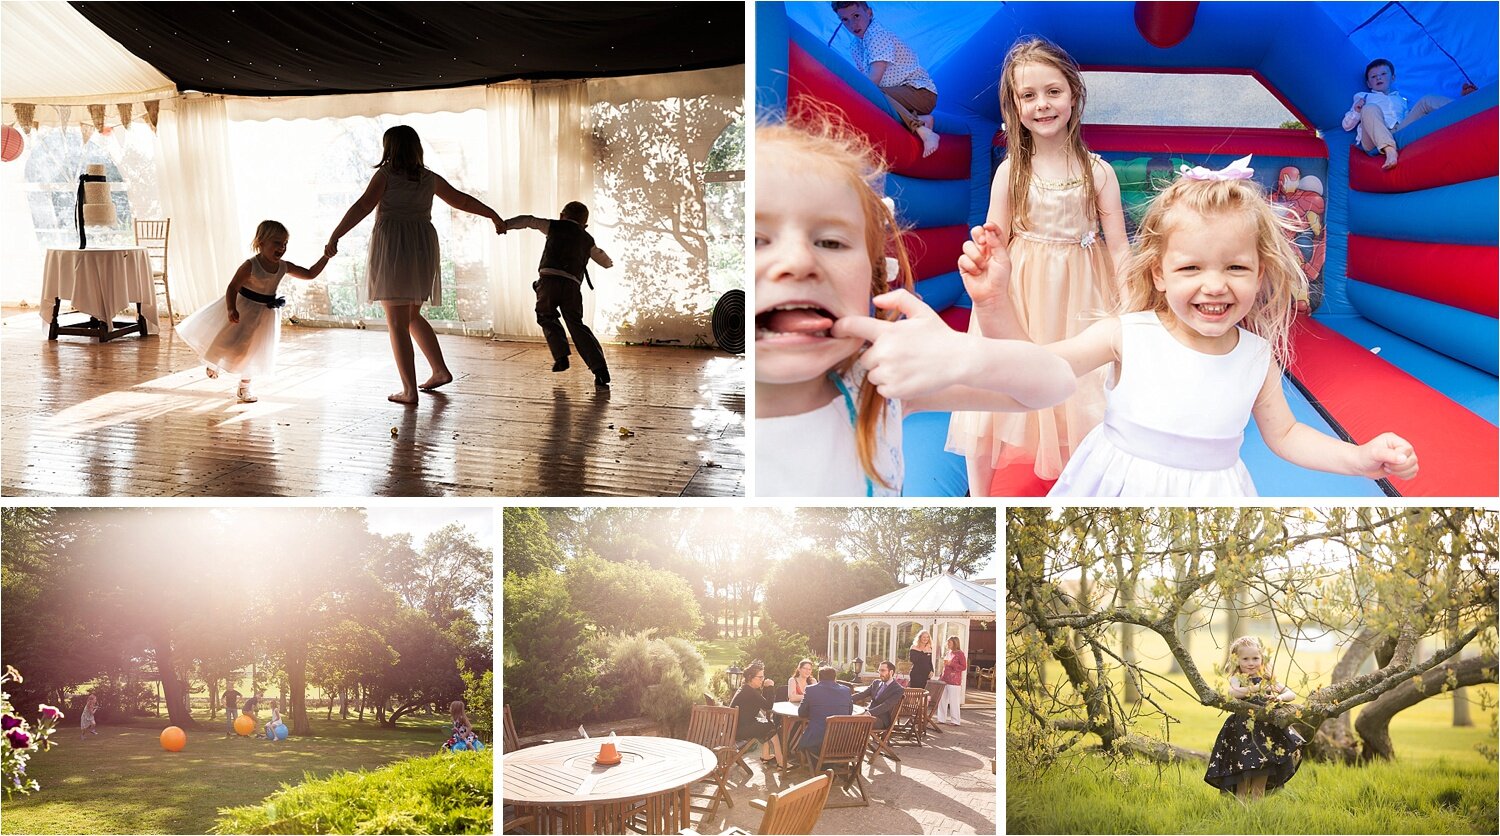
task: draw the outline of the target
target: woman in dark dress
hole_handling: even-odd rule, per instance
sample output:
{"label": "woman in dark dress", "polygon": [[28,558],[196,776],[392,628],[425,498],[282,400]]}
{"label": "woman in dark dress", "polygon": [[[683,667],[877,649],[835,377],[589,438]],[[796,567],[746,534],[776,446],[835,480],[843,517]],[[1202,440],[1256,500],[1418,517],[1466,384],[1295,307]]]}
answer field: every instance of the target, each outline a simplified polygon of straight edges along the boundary
{"label": "woman in dark dress", "polygon": [[[764,763],[782,757],[776,723],[762,718],[762,714],[771,715],[775,703],[764,694],[765,687],[774,687],[774,682],[764,678],[764,664],[755,660],[746,669],[744,683],[731,699],[730,706],[739,708],[736,736],[738,740],[758,740],[761,744],[761,758]],[[768,742],[775,755],[768,754]]]}
{"label": "woman in dark dress", "polygon": [[909,659],[911,664],[910,677],[910,688],[924,688],[933,670],[933,659],[931,638],[927,630],[923,629],[915,636],[909,651]]}
{"label": "woman in dark dress", "polygon": [[[1274,791],[1291,779],[1300,765],[1300,750],[1305,744],[1304,738],[1294,729],[1279,727],[1265,721],[1252,721],[1247,716],[1235,713],[1226,720],[1212,750],[1204,781],[1224,792],[1232,792],[1241,798],[1259,799],[1268,791]],[[1231,643],[1229,665],[1229,696],[1259,705],[1296,700],[1296,695],[1271,674],[1260,639],[1246,636]]]}

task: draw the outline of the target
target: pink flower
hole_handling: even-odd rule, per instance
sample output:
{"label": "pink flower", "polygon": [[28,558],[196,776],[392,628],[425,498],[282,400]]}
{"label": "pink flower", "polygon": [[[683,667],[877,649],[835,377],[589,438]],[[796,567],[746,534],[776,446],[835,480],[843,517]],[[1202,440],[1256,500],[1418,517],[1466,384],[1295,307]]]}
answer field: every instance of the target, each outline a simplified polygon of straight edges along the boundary
{"label": "pink flower", "polygon": [[13,729],[5,733],[5,736],[9,741],[12,748],[25,748],[29,746],[31,742],[31,736],[21,729]]}
{"label": "pink flower", "polygon": [[0,719],[0,731],[8,731],[21,725],[23,721],[19,718],[9,714],[5,714]]}
{"label": "pink flower", "polygon": [[56,707],[42,703],[39,707],[40,713],[43,718],[49,720],[58,720],[63,719],[64,715],[62,711]]}

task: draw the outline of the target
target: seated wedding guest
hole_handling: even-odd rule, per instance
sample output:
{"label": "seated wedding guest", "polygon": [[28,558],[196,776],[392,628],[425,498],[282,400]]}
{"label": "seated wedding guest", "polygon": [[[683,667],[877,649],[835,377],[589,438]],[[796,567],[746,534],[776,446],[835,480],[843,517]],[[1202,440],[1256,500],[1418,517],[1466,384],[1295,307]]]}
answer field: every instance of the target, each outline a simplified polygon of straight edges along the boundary
{"label": "seated wedding guest", "polygon": [[933,670],[933,650],[930,633],[924,629],[918,632],[914,639],[909,651],[909,660],[911,664],[910,679],[910,687],[917,688],[924,688]]}
{"label": "seated wedding guest", "polygon": [[826,720],[833,716],[848,716],[853,714],[852,690],[836,681],[836,670],[830,666],[822,666],[818,672],[818,682],[807,688],[799,707],[799,716],[809,719],[808,726],[797,744],[797,748],[816,751],[820,746],[826,730]]}
{"label": "seated wedding guest", "polygon": [[878,665],[879,678],[859,693],[853,696],[853,703],[869,702],[869,713],[876,718],[876,729],[887,729],[893,722],[895,713],[904,698],[905,687],[894,679],[895,669],[893,662],[883,660]]}
{"label": "seated wedding guest", "polygon": [[814,672],[814,664],[811,660],[803,658],[799,663],[795,673],[789,680],[787,688],[788,700],[795,703],[799,703],[803,700],[806,689],[815,683]]}
{"label": "seated wedding guest", "polygon": [[[740,740],[759,740],[762,763],[781,758],[780,741],[776,732],[777,724],[762,717],[762,714],[770,714],[775,703],[764,694],[764,688],[776,684],[764,677],[764,664],[757,660],[746,668],[742,685],[732,698],[730,706],[739,708],[736,738]],[[768,743],[774,752],[774,756],[768,753]]]}

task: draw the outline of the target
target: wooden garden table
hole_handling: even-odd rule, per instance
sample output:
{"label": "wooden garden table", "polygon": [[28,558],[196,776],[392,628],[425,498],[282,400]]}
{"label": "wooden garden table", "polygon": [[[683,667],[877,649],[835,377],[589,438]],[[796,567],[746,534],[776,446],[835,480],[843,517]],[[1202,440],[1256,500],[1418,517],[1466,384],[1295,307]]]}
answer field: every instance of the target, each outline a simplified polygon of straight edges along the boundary
{"label": "wooden garden table", "polygon": [[[689,785],[709,775],[717,767],[717,757],[710,749],[690,742],[660,737],[628,736],[571,740],[530,747],[501,755],[503,801],[515,806],[518,815],[537,813],[541,832],[587,834],[626,833],[626,825],[634,819],[650,834],[675,834],[692,825],[689,818]],[[594,762],[603,743],[614,741],[622,762],[610,767]]]}
{"label": "wooden garden table", "polygon": [[[780,721],[781,748],[782,758],[777,764],[784,770],[789,766],[785,759],[790,755],[789,746],[794,738],[793,733],[798,728],[807,724],[808,720],[799,715],[800,702],[782,701],[774,703],[773,712]],[[852,709],[855,716],[866,714],[868,710],[865,705],[855,704]]]}

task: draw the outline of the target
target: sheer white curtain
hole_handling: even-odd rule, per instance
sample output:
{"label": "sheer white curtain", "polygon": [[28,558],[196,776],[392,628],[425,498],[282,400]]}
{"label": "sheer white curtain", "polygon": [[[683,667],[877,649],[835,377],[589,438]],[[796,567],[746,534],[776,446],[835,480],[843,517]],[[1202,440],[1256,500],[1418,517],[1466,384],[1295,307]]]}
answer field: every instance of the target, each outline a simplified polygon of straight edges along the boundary
{"label": "sheer white curtain", "polygon": [[[554,218],[566,202],[578,200],[593,208],[593,161],[587,124],[588,100],[586,81],[512,82],[487,87],[486,102],[489,119],[490,190],[496,210],[506,217],[524,214]],[[534,315],[535,299],[532,287],[545,239],[532,230],[519,230],[495,239],[491,290],[492,332],[497,337],[541,337]],[[618,258],[607,235],[591,222],[590,229],[600,247]],[[584,289],[585,321],[593,327],[594,293]]]}
{"label": "sheer white curtain", "polygon": [[238,218],[233,161],[230,157],[225,103],[222,97],[204,96],[179,99],[174,113],[162,112],[159,128],[161,152],[157,157],[164,212],[172,219],[169,248],[169,274],[176,310],[186,314],[222,295],[236,267],[251,254],[249,236]]}

